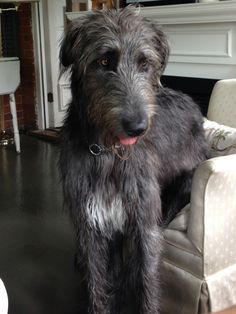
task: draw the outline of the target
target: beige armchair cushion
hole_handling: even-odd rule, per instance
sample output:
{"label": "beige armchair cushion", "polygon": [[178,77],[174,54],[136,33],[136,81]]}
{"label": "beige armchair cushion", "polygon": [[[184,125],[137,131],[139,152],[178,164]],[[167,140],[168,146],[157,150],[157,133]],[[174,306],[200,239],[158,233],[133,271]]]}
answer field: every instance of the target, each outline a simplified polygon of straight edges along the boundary
{"label": "beige armchair cushion", "polygon": [[189,220],[187,232],[188,237],[193,244],[197,247],[200,252],[204,254],[203,276],[209,276],[230,266],[236,264],[236,204],[235,200],[236,182],[236,155],[230,155],[211,159],[201,164],[194,175],[191,198],[191,210],[189,216]]}
{"label": "beige armchair cushion", "polygon": [[206,313],[209,311],[216,312],[224,309],[236,304],[236,204],[235,200],[236,182],[236,155],[229,155],[208,160],[201,164],[194,174],[190,206],[186,206],[180,214],[175,218],[164,232],[165,245],[164,258],[164,273],[167,274],[165,286],[165,292],[163,296],[165,313],[172,314],[189,314]]}

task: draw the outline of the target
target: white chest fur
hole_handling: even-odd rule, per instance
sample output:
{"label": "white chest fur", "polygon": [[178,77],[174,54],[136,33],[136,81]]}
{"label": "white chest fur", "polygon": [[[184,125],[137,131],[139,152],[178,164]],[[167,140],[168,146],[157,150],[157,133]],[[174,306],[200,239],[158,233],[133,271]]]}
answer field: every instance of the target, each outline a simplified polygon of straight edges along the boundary
{"label": "white chest fur", "polygon": [[96,228],[103,232],[107,233],[108,230],[119,231],[123,231],[124,226],[126,218],[126,215],[123,207],[122,200],[120,196],[115,196],[112,200],[109,205],[105,204],[107,203],[99,192],[98,194],[93,195],[88,199],[86,209],[89,221],[91,226]]}

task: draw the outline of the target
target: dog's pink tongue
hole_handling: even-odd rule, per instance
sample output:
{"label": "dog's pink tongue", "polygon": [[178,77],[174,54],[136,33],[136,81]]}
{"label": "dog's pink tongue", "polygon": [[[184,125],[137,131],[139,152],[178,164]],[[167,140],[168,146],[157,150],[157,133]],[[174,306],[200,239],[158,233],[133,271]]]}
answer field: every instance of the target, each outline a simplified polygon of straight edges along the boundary
{"label": "dog's pink tongue", "polygon": [[121,144],[125,146],[128,145],[134,145],[137,141],[137,137],[130,137],[126,138],[122,137],[119,137],[120,143]]}

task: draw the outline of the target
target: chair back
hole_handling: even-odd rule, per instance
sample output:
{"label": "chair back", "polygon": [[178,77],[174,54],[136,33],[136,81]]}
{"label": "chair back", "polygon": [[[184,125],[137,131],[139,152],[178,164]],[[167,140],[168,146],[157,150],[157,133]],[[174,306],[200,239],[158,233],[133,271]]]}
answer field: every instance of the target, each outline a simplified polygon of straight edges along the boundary
{"label": "chair back", "polygon": [[236,79],[227,79],[225,80],[221,80],[216,83],[213,89],[210,100],[207,114],[207,118],[216,122],[220,124],[236,128]]}

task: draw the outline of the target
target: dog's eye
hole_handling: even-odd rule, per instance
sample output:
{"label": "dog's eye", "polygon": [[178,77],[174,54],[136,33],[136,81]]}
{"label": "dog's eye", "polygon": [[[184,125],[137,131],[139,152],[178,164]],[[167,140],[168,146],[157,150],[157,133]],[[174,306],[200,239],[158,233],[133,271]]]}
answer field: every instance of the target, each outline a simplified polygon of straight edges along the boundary
{"label": "dog's eye", "polygon": [[109,58],[107,57],[103,57],[99,59],[98,62],[100,66],[104,67],[108,67],[110,63],[109,60]]}
{"label": "dog's eye", "polygon": [[143,59],[140,60],[140,66],[142,71],[147,71],[149,67],[149,63],[148,60],[143,58]]}
{"label": "dog's eye", "polygon": [[141,65],[142,65],[143,68],[146,68],[148,63],[147,60],[143,60]]}

